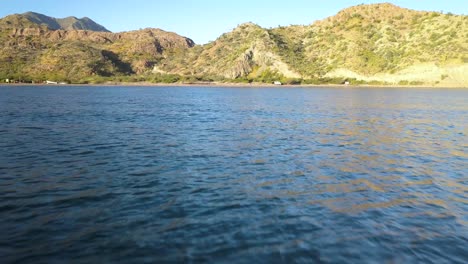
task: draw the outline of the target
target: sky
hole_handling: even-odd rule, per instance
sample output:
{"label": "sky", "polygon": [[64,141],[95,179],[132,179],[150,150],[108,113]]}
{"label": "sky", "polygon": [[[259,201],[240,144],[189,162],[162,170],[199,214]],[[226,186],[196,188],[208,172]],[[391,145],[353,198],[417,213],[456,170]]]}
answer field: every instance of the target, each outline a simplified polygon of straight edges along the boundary
{"label": "sky", "polygon": [[83,17],[88,17],[113,32],[134,30],[151,27],[174,32],[192,39],[198,44],[204,44],[214,40],[222,34],[230,31],[238,25],[247,22],[252,22],[266,28],[296,24],[306,25],[333,15],[343,9],[354,5],[384,2],[389,2],[402,7],[418,10],[450,12],[456,14],[468,14],[468,0],[383,0],[379,1],[367,0],[285,0],[281,1],[275,0],[77,0],[73,1],[65,0],[0,0],[0,18],[12,14],[32,11],[59,18],[70,16]]}

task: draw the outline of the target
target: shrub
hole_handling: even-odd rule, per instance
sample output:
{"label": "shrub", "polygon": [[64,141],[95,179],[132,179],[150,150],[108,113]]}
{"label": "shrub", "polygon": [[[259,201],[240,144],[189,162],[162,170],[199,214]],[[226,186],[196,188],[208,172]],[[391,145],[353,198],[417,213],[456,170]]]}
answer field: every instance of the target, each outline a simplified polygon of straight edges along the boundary
{"label": "shrub", "polygon": [[412,81],[408,84],[413,85],[423,85],[424,83],[420,81]]}

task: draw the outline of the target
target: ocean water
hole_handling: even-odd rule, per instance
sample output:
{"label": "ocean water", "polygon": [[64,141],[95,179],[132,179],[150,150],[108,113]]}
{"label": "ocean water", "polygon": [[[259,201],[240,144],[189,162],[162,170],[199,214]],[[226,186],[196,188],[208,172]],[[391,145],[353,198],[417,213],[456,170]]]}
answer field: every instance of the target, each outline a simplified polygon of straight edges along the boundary
{"label": "ocean water", "polygon": [[164,263],[169,262],[268,263],[468,263],[468,89],[264,88],[192,87],[2,87],[0,91],[0,258],[2,263]]}

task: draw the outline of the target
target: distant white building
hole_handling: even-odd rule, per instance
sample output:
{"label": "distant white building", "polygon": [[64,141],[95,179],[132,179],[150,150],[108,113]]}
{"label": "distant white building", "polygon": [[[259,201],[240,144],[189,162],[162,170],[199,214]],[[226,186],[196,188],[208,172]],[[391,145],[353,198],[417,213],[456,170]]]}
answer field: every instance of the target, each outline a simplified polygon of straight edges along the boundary
{"label": "distant white building", "polygon": [[58,82],[51,81],[47,80],[46,83],[47,84],[58,84]]}
{"label": "distant white building", "polygon": [[8,79],[6,79],[5,82],[8,83],[11,81]]}
{"label": "distant white building", "polygon": [[350,83],[349,81],[345,81],[344,84],[345,85],[347,86],[351,84]]}
{"label": "distant white building", "polygon": [[274,81],[273,84],[276,85],[281,85],[283,84],[279,81]]}

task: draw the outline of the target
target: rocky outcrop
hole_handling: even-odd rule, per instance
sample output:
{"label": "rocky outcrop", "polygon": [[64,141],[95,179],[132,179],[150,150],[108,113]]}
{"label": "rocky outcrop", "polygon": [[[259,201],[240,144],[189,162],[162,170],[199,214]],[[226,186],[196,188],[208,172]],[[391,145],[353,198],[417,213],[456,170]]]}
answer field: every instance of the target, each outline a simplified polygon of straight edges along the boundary
{"label": "rocky outcrop", "polygon": [[246,76],[252,71],[252,67],[254,63],[252,59],[253,59],[253,52],[250,50],[248,50],[237,59],[234,64],[232,68],[228,69],[223,75],[227,78],[235,79],[236,78]]}
{"label": "rocky outcrop", "polygon": [[135,43],[134,48],[131,52],[138,52],[146,50],[152,50],[153,46],[157,48],[157,53],[162,53],[164,49],[183,48],[189,48],[194,46],[195,44],[191,39],[177,35],[176,33],[168,32],[158,29],[148,29],[118,33],[100,32],[81,30],[55,30],[53,31],[40,28],[12,28],[9,35],[12,38],[16,38],[32,36],[42,37],[46,41],[52,42],[69,41],[78,41],[102,43],[127,42]]}

